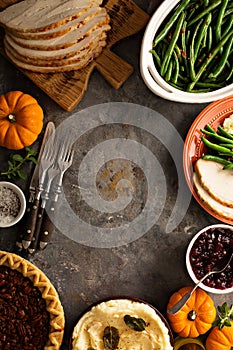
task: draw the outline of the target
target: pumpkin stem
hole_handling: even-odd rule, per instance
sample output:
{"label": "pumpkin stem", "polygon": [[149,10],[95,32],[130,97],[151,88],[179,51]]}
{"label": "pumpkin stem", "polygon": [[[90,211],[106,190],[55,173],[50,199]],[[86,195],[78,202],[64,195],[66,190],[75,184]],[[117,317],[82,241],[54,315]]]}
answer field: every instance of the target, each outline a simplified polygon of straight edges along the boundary
{"label": "pumpkin stem", "polygon": [[9,114],[8,117],[8,119],[11,123],[16,122],[16,116],[13,114]]}
{"label": "pumpkin stem", "polygon": [[196,311],[195,310],[191,310],[188,314],[188,318],[190,321],[194,321],[196,319],[197,315]]}

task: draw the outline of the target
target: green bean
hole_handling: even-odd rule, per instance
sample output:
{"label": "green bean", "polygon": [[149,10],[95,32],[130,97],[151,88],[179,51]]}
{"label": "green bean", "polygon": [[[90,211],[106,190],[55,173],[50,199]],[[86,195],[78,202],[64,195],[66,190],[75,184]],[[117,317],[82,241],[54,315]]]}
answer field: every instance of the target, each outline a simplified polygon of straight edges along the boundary
{"label": "green bean", "polygon": [[187,57],[186,40],[186,33],[187,21],[184,21],[182,34],[181,37],[182,56],[182,58],[183,58],[186,70],[187,73],[188,71],[188,66]]}
{"label": "green bean", "polygon": [[199,27],[201,24],[201,20],[197,25],[194,31],[190,47],[190,61],[189,59],[190,65],[190,76],[192,81],[195,81],[195,76],[196,76],[194,67],[195,61],[195,55],[194,44]]}
{"label": "green bean", "polygon": [[177,19],[181,13],[186,7],[190,1],[191,0],[183,0],[177,8],[176,10],[173,14],[168,22],[165,26],[163,30],[157,35],[154,41],[154,42],[153,46],[155,47],[158,43],[160,41],[167,35],[173,24]]}
{"label": "green bean", "polygon": [[173,66],[173,62],[170,60],[168,68],[165,75],[165,79],[166,81],[170,81],[172,73]]}
{"label": "green bean", "polygon": [[221,2],[221,0],[219,0],[212,3],[212,4],[207,7],[193,19],[188,23],[188,26],[190,26],[196,22],[198,21],[212,10],[218,6]]}
{"label": "green bean", "polygon": [[233,146],[233,140],[231,140],[228,138],[221,136],[216,133],[213,133],[203,129],[201,129],[201,132],[213,138],[222,143],[232,143]]}
{"label": "green bean", "polygon": [[233,134],[227,132],[224,128],[219,125],[218,128],[218,129],[222,134],[224,136],[227,138],[230,138],[228,139],[233,140]]}
{"label": "green bean", "polygon": [[221,144],[222,143],[218,144],[223,147],[229,148],[229,149],[233,150],[233,146],[230,142],[230,144],[223,143]]}
{"label": "green bean", "polygon": [[229,150],[229,149],[218,145],[209,141],[204,137],[201,137],[201,139],[206,146],[206,147],[214,150],[221,153],[222,154],[230,156],[233,156],[233,152]]}
{"label": "green bean", "polygon": [[215,32],[216,34],[216,41],[219,42],[221,38],[221,28],[224,14],[228,4],[228,0],[223,0],[220,9],[217,20]]}
{"label": "green bean", "polygon": [[204,0],[203,3],[204,7],[207,7],[209,4],[209,0]]}
{"label": "green bean", "polygon": [[194,58],[196,61],[198,54],[199,50],[201,45],[201,43],[207,32],[207,31],[212,19],[212,14],[210,13],[208,13],[206,17],[205,17],[203,22],[201,26],[199,32],[199,36],[198,34],[197,39],[195,43],[194,52]]}
{"label": "green bean", "polygon": [[208,123],[205,127],[206,130],[212,133],[216,134],[217,133]]}
{"label": "green bean", "polygon": [[216,55],[219,51],[222,46],[226,43],[233,34],[233,28],[226,36],[222,38],[220,42],[215,46],[211,52],[210,51],[209,57],[202,65],[196,75],[196,80],[189,84],[189,85],[187,90],[190,91],[192,90],[196,83],[200,78],[203,73],[206,69],[207,67],[210,63],[214,59]]}
{"label": "green bean", "polygon": [[233,23],[233,14],[232,14],[229,19],[228,22],[228,24],[226,25],[222,34],[223,37],[227,34],[232,27]]}
{"label": "green bean", "polygon": [[233,64],[232,67],[227,77],[226,76],[226,81],[227,81],[232,77],[233,73]]}
{"label": "green bean", "polygon": [[207,49],[208,52],[211,51],[212,45],[212,28],[210,25],[208,28],[208,37],[207,44],[208,42]]}
{"label": "green bean", "polygon": [[207,154],[202,156],[203,159],[213,161],[226,165],[232,164],[233,166],[233,163],[232,163],[229,161],[223,158],[216,156]]}
{"label": "green bean", "polygon": [[222,83],[205,82],[204,82],[197,82],[196,85],[198,87],[204,87],[208,86],[208,87],[216,89],[224,87],[224,84]]}
{"label": "green bean", "polygon": [[226,46],[222,55],[219,63],[217,67],[209,76],[211,78],[216,78],[223,70],[225,66],[230,53],[233,42],[233,35],[226,44]]}
{"label": "green bean", "polygon": [[185,14],[186,13],[182,12],[177,23],[175,30],[173,34],[163,61],[160,73],[163,77],[166,72],[167,71],[171,56],[174,49],[176,43],[180,34],[181,29],[184,21],[185,15]]}
{"label": "green bean", "polygon": [[156,52],[156,51],[152,49],[151,51],[150,49],[150,51],[154,57],[159,67],[161,67],[161,60],[159,56]]}
{"label": "green bean", "polygon": [[172,78],[173,83],[176,84],[178,79],[179,73],[179,61],[177,57],[176,52],[173,52],[174,60],[174,74]]}
{"label": "green bean", "polygon": [[233,163],[226,165],[223,167],[223,170],[226,170],[233,169]]}

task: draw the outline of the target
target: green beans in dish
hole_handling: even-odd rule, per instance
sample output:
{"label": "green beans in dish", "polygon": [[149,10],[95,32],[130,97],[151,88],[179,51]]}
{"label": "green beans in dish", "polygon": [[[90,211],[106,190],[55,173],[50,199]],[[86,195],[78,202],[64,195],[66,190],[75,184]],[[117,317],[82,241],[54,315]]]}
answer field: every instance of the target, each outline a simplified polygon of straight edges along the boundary
{"label": "green beans in dish", "polygon": [[233,0],[213,0],[208,1],[200,0],[196,1],[190,0],[181,0],[178,4],[160,26],[154,38],[151,53],[153,55],[155,67],[163,79],[172,86],[180,90],[193,93],[214,91],[233,83]]}

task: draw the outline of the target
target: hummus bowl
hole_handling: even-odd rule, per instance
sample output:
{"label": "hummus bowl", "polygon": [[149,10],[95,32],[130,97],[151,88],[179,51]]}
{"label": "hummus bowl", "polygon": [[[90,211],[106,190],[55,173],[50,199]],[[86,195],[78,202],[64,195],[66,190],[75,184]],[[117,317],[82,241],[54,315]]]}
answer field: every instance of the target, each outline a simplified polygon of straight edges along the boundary
{"label": "hummus bowl", "polygon": [[110,299],[104,300],[97,303],[88,308],[81,316],[78,320],[74,328],[70,339],[69,350],[80,350],[87,349],[104,350],[108,348],[108,344],[115,344],[114,349],[135,350],[143,349],[154,350],[158,349],[163,350],[172,350],[174,342],[171,330],[166,320],[156,308],[144,301],[136,298],[124,297],[116,297]]}

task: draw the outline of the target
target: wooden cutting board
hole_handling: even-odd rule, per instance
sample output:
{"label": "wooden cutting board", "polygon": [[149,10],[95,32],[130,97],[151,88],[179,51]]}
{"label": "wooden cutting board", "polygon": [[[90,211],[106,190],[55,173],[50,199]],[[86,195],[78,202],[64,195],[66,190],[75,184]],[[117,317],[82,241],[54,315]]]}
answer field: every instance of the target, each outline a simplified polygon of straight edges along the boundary
{"label": "wooden cutting board", "polygon": [[[90,76],[93,70],[97,69],[113,88],[118,89],[127,79],[133,73],[133,67],[111,51],[111,47],[119,41],[138,32],[145,27],[149,19],[149,15],[147,14],[134,3],[130,0],[105,0],[103,3],[111,19],[111,29],[108,33],[108,44],[99,57],[93,61],[85,68],[80,70],[61,73],[35,73],[21,69],[20,70],[51,98],[65,110],[70,111],[80,102],[84,95],[87,88]],[[19,0],[0,0],[0,10],[18,1]],[[5,57],[2,37],[0,41],[0,51]]]}

